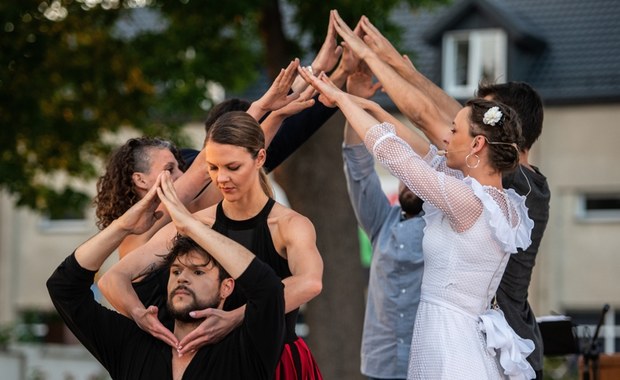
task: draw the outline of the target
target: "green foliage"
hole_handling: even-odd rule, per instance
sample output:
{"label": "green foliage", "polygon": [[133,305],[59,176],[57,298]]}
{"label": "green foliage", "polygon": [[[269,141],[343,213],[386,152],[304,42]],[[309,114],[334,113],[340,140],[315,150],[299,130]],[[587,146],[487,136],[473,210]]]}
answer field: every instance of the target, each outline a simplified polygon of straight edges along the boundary
{"label": "green foliage", "polygon": [[[72,209],[80,209],[87,199],[67,181],[57,184],[58,174],[80,179],[94,179],[98,174],[94,158],[106,156],[112,148],[102,140],[101,135],[129,126],[143,134],[160,136],[181,143],[180,125],[202,118],[213,102],[209,90],[215,82],[230,91],[240,92],[258,78],[264,56],[261,21],[279,5],[278,0],[238,0],[231,2],[217,0],[130,0],[108,1],[60,0],[21,0],[0,2],[0,182],[0,188],[16,196],[17,203],[53,215],[65,215],[62,207],[70,203]],[[329,9],[337,8],[352,25],[364,12],[391,38],[399,31],[386,19],[389,12],[401,0],[341,0],[330,2],[315,2],[289,0],[287,6],[300,30],[286,41],[292,57],[297,54],[302,36],[307,37],[314,53],[322,42],[326,31]],[[431,3],[433,0],[406,0],[411,5]]]}

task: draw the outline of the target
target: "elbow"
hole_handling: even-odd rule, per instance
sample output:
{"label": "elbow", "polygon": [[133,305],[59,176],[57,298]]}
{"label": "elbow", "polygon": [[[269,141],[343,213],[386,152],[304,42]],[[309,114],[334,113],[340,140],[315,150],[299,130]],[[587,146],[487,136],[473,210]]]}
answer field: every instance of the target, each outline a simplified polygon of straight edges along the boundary
{"label": "elbow", "polygon": [[97,286],[98,288],[101,292],[104,297],[109,300],[110,298],[112,281],[111,280],[110,272],[109,271],[105,273],[104,273],[97,282]]}
{"label": "elbow", "polygon": [[307,286],[308,300],[312,299],[318,296],[322,291],[323,284],[321,279],[312,279],[308,281]]}

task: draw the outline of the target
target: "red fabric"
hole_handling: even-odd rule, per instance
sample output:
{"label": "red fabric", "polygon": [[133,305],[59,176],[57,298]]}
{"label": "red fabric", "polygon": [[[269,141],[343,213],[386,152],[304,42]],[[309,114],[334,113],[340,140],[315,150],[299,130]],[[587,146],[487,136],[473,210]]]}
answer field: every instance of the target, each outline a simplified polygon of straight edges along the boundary
{"label": "red fabric", "polygon": [[294,342],[285,344],[281,357],[276,370],[276,380],[322,380],[322,376],[316,362],[313,357],[311,352],[305,342],[301,338],[297,338]]}

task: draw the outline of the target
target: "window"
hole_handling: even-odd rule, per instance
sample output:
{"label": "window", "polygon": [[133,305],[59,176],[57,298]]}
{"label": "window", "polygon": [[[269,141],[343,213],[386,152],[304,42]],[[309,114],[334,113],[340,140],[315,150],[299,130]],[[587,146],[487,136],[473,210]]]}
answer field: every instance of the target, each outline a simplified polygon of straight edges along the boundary
{"label": "window", "polygon": [[596,222],[609,221],[616,222],[620,221],[620,193],[585,193],[578,196],[577,209],[577,218],[583,221],[591,221]]}
{"label": "window", "polygon": [[500,83],[506,81],[507,39],[505,32],[499,29],[490,29],[486,30],[464,31],[445,33],[443,41],[443,86],[447,93],[458,98],[468,98],[473,97],[479,83],[483,82]]}

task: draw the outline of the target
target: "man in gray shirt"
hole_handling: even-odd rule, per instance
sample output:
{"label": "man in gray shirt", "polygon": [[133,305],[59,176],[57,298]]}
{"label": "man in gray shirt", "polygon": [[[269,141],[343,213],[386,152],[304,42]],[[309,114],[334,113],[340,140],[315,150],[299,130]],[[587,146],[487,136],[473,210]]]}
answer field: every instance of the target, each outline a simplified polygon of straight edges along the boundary
{"label": "man in gray shirt", "polygon": [[419,302],[423,268],[422,239],[425,224],[422,216],[422,201],[401,183],[399,190],[399,205],[392,206],[382,189],[379,178],[375,170],[373,158],[354,131],[348,125],[345,129],[345,141],[343,145],[343,157],[349,195],[358,222],[370,239],[373,249],[361,349],[361,373],[373,379],[406,379],[413,327]]}

